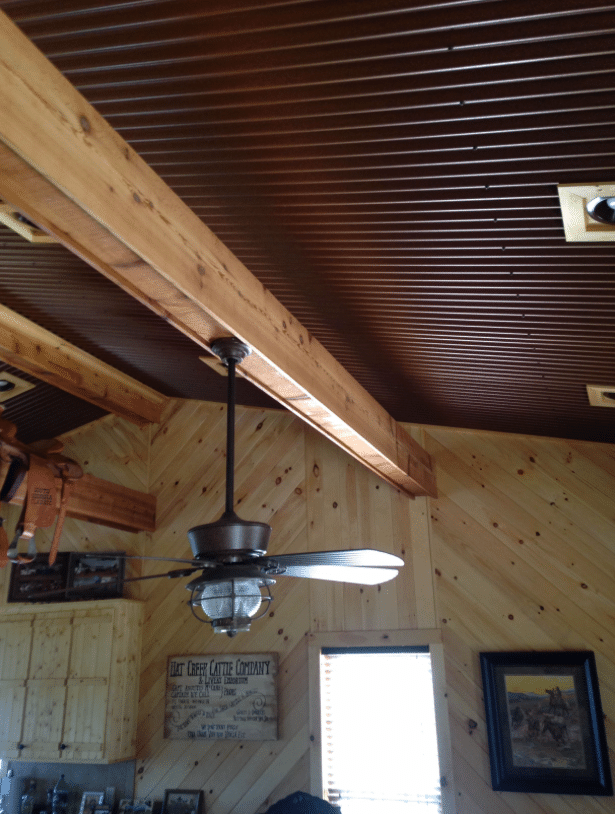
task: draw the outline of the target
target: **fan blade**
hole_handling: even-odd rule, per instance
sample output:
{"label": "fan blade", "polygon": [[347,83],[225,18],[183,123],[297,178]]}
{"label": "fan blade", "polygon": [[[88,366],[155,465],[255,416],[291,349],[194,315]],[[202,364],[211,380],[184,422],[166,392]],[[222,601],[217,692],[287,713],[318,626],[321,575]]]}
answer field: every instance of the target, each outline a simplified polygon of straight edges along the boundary
{"label": "fan blade", "polygon": [[398,573],[397,569],[387,568],[361,567],[352,566],[304,564],[285,566],[275,576],[287,576],[318,579],[331,581],[367,585],[376,585],[390,580],[396,577]]}
{"label": "fan blade", "polygon": [[313,565],[326,566],[380,567],[400,567],[404,565],[404,561],[395,555],[371,549],[352,549],[346,550],[315,552],[305,552],[294,554],[271,555],[255,558],[249,561],[267,567],[268,563],[274,566],[277,562],[281,567]]}

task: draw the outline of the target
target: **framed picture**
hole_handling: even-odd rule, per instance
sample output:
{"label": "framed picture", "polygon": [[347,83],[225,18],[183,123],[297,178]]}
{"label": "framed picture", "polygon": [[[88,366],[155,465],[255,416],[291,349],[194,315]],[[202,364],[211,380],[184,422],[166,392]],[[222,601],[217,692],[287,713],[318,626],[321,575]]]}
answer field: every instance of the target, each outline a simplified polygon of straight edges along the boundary
{"label": "framed picture", "polygon": [[91,553],[71,552],[69,566],[67,592],[67,599],[72,599],[82,597],[90,599],[95,598],[122,598],[125,560],[122,556],[114,557],[101,557]]}
{"label": "framed picture", "polygon": [[10,581],[7,602],[19,602],[66,601],[66,595],[65,590],[67,586],[70,554],[66,552],[59,552],[53,565],[48,564],[48,554],[38,554],[31,563],[24,564],[10,569]]}
{"label": "framed picture", "polygon": [[151,814],[153,807],[153,803],[152,799],[138,798],[134,800],[122,799],[119,804],[118,814]]}
{"label": "framed picture", "polygon": [[53,565],[48,564],[48,554],[38,554],[32,562],[12,569],[7,602],[61,602],[92,599],[115,598],[123,596],[123,588],[125,560],[122,556],[105,557],[83,552],[59,552]]}
{"label": "framed picture", "polygon": [[589,795],[612,795],[613,791],[594,655],[591,651],[572,652],[486,652],[480,654],[493,789],[501,791]]}
{"label": "framed picture", "polygon": [[187,790],[171,789],[165,791],[162,810],[162,814],[202,814],[202,808],[203,792],[200,790]]}
{"label": "framed picture", "polygon": [[79,812],[79,814],[94,814],[95,810],[103,805],[104,799],[104,791],[85,791],[82,795]]}

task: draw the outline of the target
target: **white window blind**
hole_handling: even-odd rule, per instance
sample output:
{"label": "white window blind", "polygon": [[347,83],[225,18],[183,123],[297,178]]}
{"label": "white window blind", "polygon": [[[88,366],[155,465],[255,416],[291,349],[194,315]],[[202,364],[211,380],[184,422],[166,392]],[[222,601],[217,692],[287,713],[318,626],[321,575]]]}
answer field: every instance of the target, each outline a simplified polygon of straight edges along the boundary
{"label": "white window blind", "polygon": [[325,649],[321,652],[320,675],[324,788],[330,802],[340,806],[343,814],[435,814],[442,811],[431,663],[428,648],[369,648]]}

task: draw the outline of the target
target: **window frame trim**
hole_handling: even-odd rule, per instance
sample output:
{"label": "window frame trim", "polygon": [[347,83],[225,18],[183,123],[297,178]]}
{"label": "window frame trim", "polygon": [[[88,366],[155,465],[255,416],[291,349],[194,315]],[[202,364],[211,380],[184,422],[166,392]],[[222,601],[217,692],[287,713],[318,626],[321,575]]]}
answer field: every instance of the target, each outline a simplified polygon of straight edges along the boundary
{"label": "window frame trim", "polygon": [[438,629],[417,629],[411,630],[359,631],[338,631],[316,632],[309,634],[308,649],[310,752],[310,792],[319,797],[325,797],[325,789],[323,780],[320,681],[320,655],[324,648],[385,648],[427,646],[431,657],[434,692],[434,703],[440,772],[444,782],[441,788],[443,814],[452,814],[455,810],[455,797],[450,728],[444,665],[444,652],[442,631]]}

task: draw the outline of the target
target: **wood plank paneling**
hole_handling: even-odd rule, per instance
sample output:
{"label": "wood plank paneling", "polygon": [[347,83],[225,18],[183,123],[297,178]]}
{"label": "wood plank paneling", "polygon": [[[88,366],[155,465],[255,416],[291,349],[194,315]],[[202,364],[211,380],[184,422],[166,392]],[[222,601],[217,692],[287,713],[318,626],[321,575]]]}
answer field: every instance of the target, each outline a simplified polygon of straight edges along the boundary
{"label": "wood plank paneling", "polygon": [[[348,456],[340,455],[336,448],[311,431],[306,433],[307,500],[308,506],[308,539],[310,551],[343,548],[375,548],[401,556],[412,557],[410,500],[399,501],[399,493],[365,470],[354,466]],[[312,617],[312,630],[367,630],[394,629],[415,626],[417,611],[415,601],[416,594],[412,569],[408,568],[395,580],[380,586],[359,586],[310,581]],[[424,499],[419,498],[416,502],[420,504]]]}
{"label": "wood plank paneling", "polygon": [[[233,639],[212,635],[208,627],[195,621],[184,604],[188,596],[181,581],[146,582],[141,596],[146,606],[140,694],[136,795],[162,799],[165,788],[203,788],[207,814],[254,814],[297,788],[310,789],[307,641],[310,634],[339,630],[441,630],[443,644],[457,807],[459,814],[601,814],[613,811],[613,799],[494,793],[491,788],[479,661],[480,650],[592,649],[596,654],[611,760],[615,744],[615,449],[609,445],[425,427],[407,429],[435,457],[440,498],[411,500],[379,480],[336,447],[286,413],[238,407],[236,491],[240,516],[272,523],[271,553],[371,546],[401,555],[407,564],[397,579],[379,589],[279,578],[273,590],[275,601],[266,617],[254,623],[250,633]],[[157,494],[160,525],[153,535],[125,535],[122,544],[159,555],[182,556],[188,553],[187,528],[219,517],[224,503],[224,406],[191,401],[173,401],[149,438],[124,421],[105,419],[78,432],[67,445],[69,455],[98,468],[94,474]],[[163,724],[166,660],[170,654],[278,652],[280,667],[280,740],[274,743],[164,741]],[[94,549],[119,544],[122,533],[77,523],[64,542]],[[165,568],[148,562],[143,569],[152,573]]]}
{"label": "wood plank paneling", "polygon": [[[431,428],[425,429],[425,444],[437,461],[439,498],[431,502],[432,522],[432,555],[436,578],[435,596],[438,620],[443,629],[455,776],[460,812],[507,814],[568,814],[572,812],[613,812],[613,799],[494,793],[491,788],[478,653],[484,650],[592,649],[596,655],[611,763],[615,744],[615,639],[612,634],[615,611],[615,450],[612,445],[572,442],[541,438]],[[474,730],[467,726],[470,718],[479,724]]]}
{"label": "wood plank paneling", "polygon": [[[304,671],[298,652],[306,631],[442,628],[458,811],[467,814],[558,814],[609,810],[610,800],[498,794],[491,789],[478,654],[483,649],[589,648],[596,652],[610,744],[615,736],[614,638],[611,632],[615,609],[615,506],[615,458],[612,447],[536,438],[425,428],[407,428],[436,458],[440,498],[410,500],[381,482],[309,428],[300,427],[305,450],[289,437],[290,425],[272,421],[263,425],[264,434],[256,442],[256,419],[241,409],[238,414],[239,484],[242,515],[274,524],[271,551],[372,546],[404,556],[407,565],[397,579],[379,589],[279,579],[274,592],[273,616],[255,623],[248,639],[231,641],[207,639],[207,632],[183,623],[176,604],[182,590],[179,585],[157,611],[153,602],[147,657],[152,667],[142,675],[142,735],[137,788],[139,793],[159,795],[169,786],[203,787],[209,812],[258,811],[296,788],[309,788],[305,673],[293,693],[290,707],[284,685],[280,689],[282,742],[270,757],[271,770],[257,774],[262,753],[256,747],[223,742],[178,748],[161,738],[165,657],[172,652],[232,652],[244,649],[281,649],[281,670],[293,660]],[[157,554],[170,550],[168,542],[184,532],[195,512],[203,523],[219,514],[223,487],[223,457],[219,406],[186,402],[173,405],[167,423],[153,432],[152,471],[162,476],[167,456],[181,457],[178,439],[196,440],[204,464],[190,472],[192,450],[185,450],[187,465],[179,468],[179,478],[192,487],[174,494],[167,475],[155,482],[164,498],[160,510],[170,523],[153,536]],[[291,470],[297,475],[275,507],[260,494],[281,494],[282,482],[274,489],[271,479],[289,478],[288,461],[295,455]],[[164,617],[169,618],[171,632],[160,629]],[[291,651],[283,651],[287,636],[295,644]],[[476,730],[467,726],[470,719],[480,723]]]}
{"label": "wood plank paneling", "polygon": [[[209,627],[196,621],[184,604],[188,597],[183,583],[150,583],[145,591],[146,606],[141,689],[137,794],[162,798],[165,787],[203,788],[207,812],[255,811],[269,799],[287,775],[296,776],[298,763],[305,770],[309,741],[307,734],[307,677],[305,636],[309,628],[309,600],[306,582],[281,578],[273,588],[275,601],[265,620],[255,622],[250,633],[235,639],[213,635]],[[168,655],[272,651],[279,653],[280,739],[273,743],[246,743],[227,741],[192,743],[167,741],[162,738],[166,666]],[[152,435],[150,468],[152,474],[151,489],[157,496],[158,528],[152,536],[150,550],[156,555],[185,556],[189,551],[186,533],[190,527],[217,519],[224,509],[225,445],[225,414],[223,406],[188,401],[172,403]],[[236,509],[243,518],[271,523],[273,530],[269,553],[306,550],[306,499],[303,425],[288,413],[237,408],[235,488]],[[159,564],[147,565],[149,571],[163,570]]]}
{"label": "wood plank paneling", "polygon": [[[149,465],[150,427],[139,428],[124,419],[110,415],[60,437],[64,445],[63,453],[80,464],[86,473],[141,492],[149,492]],[[124,551],[131,554],[142,554],[150,533],[143,532],[134,533],[66,517],[59,546],[61,551]],[[5,519],[4,525],[11,538],[22,507],[2,504],[2,515]],[[39,551],[49,551],[55,524],[48,529],[37,529],[35,537]],[[10,567],[0,569],[0,606],[4,605],[10,577]],[[128,560],[126,564],[126,577],[137,576],[141,573],[141,562]],[[137,583],[126,585],[124,597],[139,599],[141,595],[141,585]]]}

